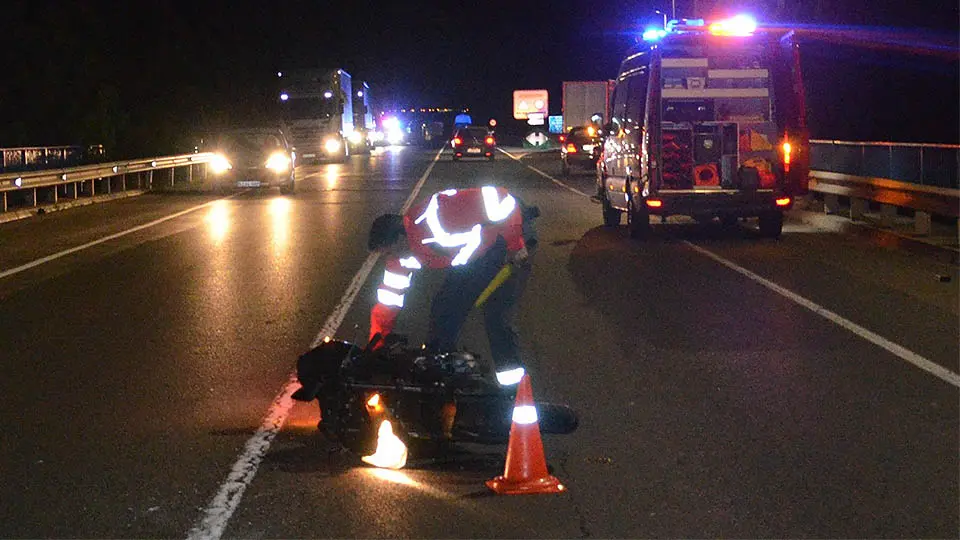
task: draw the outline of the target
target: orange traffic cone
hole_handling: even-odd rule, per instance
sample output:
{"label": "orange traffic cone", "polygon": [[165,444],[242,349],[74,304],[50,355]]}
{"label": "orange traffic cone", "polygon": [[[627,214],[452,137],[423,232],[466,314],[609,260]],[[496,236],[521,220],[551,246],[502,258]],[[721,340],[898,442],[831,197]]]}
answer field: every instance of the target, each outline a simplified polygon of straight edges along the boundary
{"label": "orange traffic cone", "polygon": [[487,486],[498,494],[517,494],[560,493],[566,489],[558,479],[548,473],[531,386],[528,375],[524,375],[520,382],[513,412],[513,418],[509,440],[504,474],[486,482]]}

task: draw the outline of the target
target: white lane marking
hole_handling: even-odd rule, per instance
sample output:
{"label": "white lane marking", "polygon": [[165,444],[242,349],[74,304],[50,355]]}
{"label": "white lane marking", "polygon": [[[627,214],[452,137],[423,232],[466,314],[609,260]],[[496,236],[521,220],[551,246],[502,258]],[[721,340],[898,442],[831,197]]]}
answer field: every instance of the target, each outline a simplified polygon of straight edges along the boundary
{"label": "white lane marking", "polygon": [[122,237],[157,225],[195,211],[209,206],[221,200],[234,197],[236,195],[231,196],[208,202],[204,204],[193,207],[139,226],[92,241],[82,245],[76,246],[22,265],[8,270],[0,271],[0,279],[5,278],[63,257],[86,249],[108,241]]}
{"label": "white lane marking", "polygon": [[[955,386],[960,388],[960,375],[949,370],[904,347],[897,344],[809,300],[726,259],[688,241],[684,242],[694,250],[745,276],[840,326],[868,341],[886,350],[921,369]],[[587,195],[567,186],[558,180],[528,165],[523,164],[558,184],[587,197]],[[503,152],[515,160],[520,160],[503,150]]]}
{"label": "white lane marking", "polygon": [[[300,387],[295,370],[290,376],[268,411],[266,417],[258,430],[246,444],[243,452],[233,466],[226,480],[203,513],[201,518],[188,534],[188,540],[218,540],[222,535],[232,515],[238,506],[247,487],[252,481],[272,441],[280,430],[295,403],[290,396]],[[352,280],[340,301],[323,325],[311,344],[311,348],[316,347],[325,336],[333,336],[339,327],[379,257],[379,253],[371,253]],[[405,213],[412,204],[441,155],[441,149],[421,177],[400,212]]]}
{"label": "white lane marking", "polygon": [[521,159],[504,150],[499,150],[509,157],[519,162],[528,168],[558,185],[579,195],[589,198],[590,195],[570,186],[546,173],[537,168],[522,162]]}
{"label": "white lane marking", "polygon": [[789,290],[706,249],[685,240],[686,244],[696,251],[737,272],[842,327],[870,342],[886,350],[921,369],[930,373],[956,387],[960,388],[960,374],[955,373],[857,324]]}

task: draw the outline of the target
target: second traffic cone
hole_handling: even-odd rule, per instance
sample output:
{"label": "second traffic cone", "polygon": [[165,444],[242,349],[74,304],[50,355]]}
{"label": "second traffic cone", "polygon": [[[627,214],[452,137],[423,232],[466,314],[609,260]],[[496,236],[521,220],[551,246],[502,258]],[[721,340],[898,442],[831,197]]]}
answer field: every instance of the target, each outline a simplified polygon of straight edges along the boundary
{"label": "second traffic cone", "polygon": [[532,394],[532,390],[528,375],[524,375],[520,381],[515,403],[509,440],[504,474],[486,482],[487,486],[498,494],[522,494],[559,493],[566,490],[559,480],[548,472],[540,433],[537,413]]}

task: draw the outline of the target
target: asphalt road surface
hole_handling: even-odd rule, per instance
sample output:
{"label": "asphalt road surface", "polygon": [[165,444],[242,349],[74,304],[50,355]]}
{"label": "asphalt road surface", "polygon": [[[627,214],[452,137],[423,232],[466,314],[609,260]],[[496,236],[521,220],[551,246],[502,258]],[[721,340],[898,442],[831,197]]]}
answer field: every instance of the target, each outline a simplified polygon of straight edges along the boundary
{"label": "asphalt road surface", "polygon": [[[589,173],[562,179],[557,154],[498,153],[496,161],[452,162],[448,152],[398,148],[298,170],[297,195],[250,191],[223,198],[203,193],[146,195],[0,224],[0,537],[93,538],[495,537],[499,538],[786,537],[956,538],[960,529],[960,366],[957,269],[953,255],[880,234],[868,236],[827,231],[791,213],[780,241],[759,238],[752,222],[729,229],[677,219],[655,224],[652,238],[640,243],[628,239],[625,228],[603,229]],[[318,435],[316,405],[289,402],[295,358],[324,334],[363,339],[381,263],[365,252],[367,228],[374,218],[443,188],[500,184],[541,209],[540,246],[518,320],[536,399],[568,403],[581,414],[578,432],[544,438],[547,462],[569,490],[560,495],[494,496],[483,482],[503,472],[505,447],[466,445],[444,459],[416,459],[396,473],[371,469]],[[413,285],[396,330],[415,338],[425,333],[427,305],[440,277],[426,271]],[[471,317],[462,345],[486,357],[488,351],[480,321]]]}

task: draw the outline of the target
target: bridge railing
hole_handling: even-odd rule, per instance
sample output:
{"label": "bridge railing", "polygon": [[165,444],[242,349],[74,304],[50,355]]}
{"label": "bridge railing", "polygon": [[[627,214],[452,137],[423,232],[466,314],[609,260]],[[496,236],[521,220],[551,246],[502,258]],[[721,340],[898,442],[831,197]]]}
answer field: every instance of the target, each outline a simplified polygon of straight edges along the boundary
{"label": "bridge railing", "polygon": [[162,189],[180,184],[193,182],[195,174],[206,175],[206,164],[213,159],[214,153],[194,153],[189,154],[93,164],[66,168],[4,173],[0,174],[0,194],[2,198],[0,217],[7,212],[24,209],[29,210],[43,204],[57,204],[64,198],[74,200],[109,194],[118,194],[134,190],[147,190]]}
{"label": "bridge railing", "polygon": [[850,219],[862,219],[871,202],[880,204],[882,222],[889,224],[897,214],[899,208],[908,208],[914,212],[915,234],[930,234],[931,214],[957,218],[960,211],[960,145],[818,140],[810,140],[810,190],[824,194],[824,203],[828,212],[840,213],[839,197],[850,198]]}

